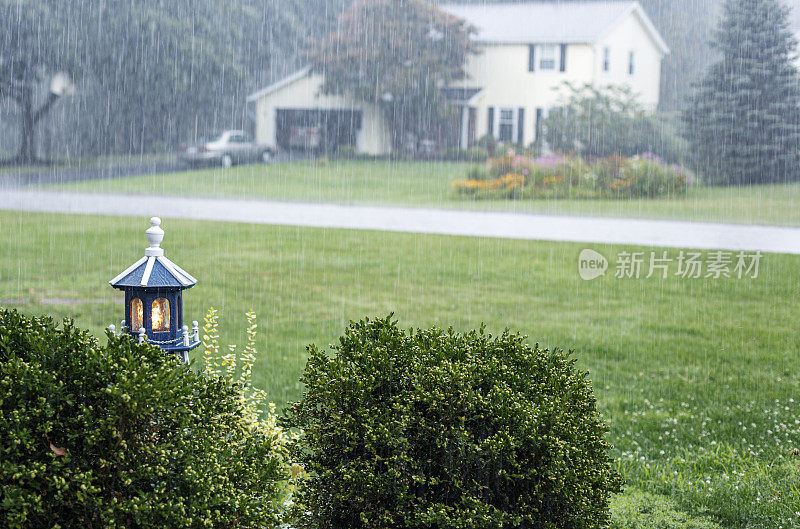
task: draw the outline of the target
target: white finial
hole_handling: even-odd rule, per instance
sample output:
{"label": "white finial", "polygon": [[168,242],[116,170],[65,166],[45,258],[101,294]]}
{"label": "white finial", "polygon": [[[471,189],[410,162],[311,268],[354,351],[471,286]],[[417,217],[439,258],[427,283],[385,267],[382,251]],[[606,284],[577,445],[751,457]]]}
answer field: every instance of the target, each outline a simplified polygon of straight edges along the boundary
{"label": "white finial", "polygon": [[161,256],[164,254],[163,249],[160,248],[160,244],[164,237],[164,231],[160,228],[161,220],[159,217],[152,217],[150,220],[151,227],[146,230],[146,236],[149,243],[150,247],[145,250],[145,255],[149,257],[154,256]]}

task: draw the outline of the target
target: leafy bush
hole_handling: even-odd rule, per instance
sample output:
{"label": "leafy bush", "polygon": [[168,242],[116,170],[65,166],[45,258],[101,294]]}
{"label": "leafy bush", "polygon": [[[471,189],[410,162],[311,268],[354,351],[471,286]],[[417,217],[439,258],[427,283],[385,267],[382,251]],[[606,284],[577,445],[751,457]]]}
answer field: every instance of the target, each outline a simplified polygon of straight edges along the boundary
{"label": "leafy bush", "polygon": [[352,159],[357,157],[357,153],[355,147],[352,145],[346,144],[342,144],[337,147],[336,152],[337,157],[345,159]]}
{"label": "leafy bush", "polygon": [[653,152],[672,163],[679,163],[685,159],[687,151],[686,142],[679,136],[676,126],[668,116],[655,114],[647,111],[640,105],[629,88],[610,86],[597,88],[591,85],[576,86],[565,82],[566,95],[561,106],[550,110],[544,122],[545,138],[550,148],[562,152],[573,152],[586,158],[600,158],[614,155],[631,156],[646,152]]}
{"label": "leafy bush", "polygon": [[519,334],[504,333],[496,338],[479,330],[464,335],[437,329],[404,331],[388,318],[351,323],[331,356],[311,345],[308,362],[301,380],[307,387],[302,399],[287,411],[286,424],[304,430],[296,449],[310,477],[298,485],[297,511],[302,527],[334,529],[369,528],[586,528],[605,527],[609,520],[608,508],[609,494],[619,490],[621,481],[608,454],[607,429],[595,407],[595,400],[586,374],[575,370],[573,357],[561,351],[528,347]]}
{"label": "leafy bush", "polygon": [[262,527],[277,523],[279,483],[285,478],[280,458],[273,453],[273,435],[246,420],[245,400],[239,387],[226,379],[194,373],[175,358],[148,344],[136,344],[127,337],[108,336],[108,345],[100,346],[95,338],[66,321],[60,329],[48,318],[28,318],[14,311],[0,310],[0,498],[0,526],[12,528],[49,527],[107,528],[112,527]]}
{"label": "leafy bush", "polygon": [[448,147],[440,157],[441,159],[451,161],[483,162],[490,156],[486,149],[479,147],[475,147],[465,150],[458,147]]}
{"label": "leafy bush", "polygon": [[481,148],[486,150],[489,156],[494,156],[497,148],[497,141],[494,136],[490,134],[486,134],[478,139],[476,143],[476,147]]}

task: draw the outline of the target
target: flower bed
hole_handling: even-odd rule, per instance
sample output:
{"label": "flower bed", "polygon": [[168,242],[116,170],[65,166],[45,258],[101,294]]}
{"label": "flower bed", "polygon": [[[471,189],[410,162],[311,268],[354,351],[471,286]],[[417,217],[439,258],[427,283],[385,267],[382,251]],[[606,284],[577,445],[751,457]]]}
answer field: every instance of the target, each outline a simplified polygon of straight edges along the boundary
{"label": "flower bed", "polygon": [[649,153],[629,158],[618,155],[593,161],[587,161],[575,156],[556,154],[536,158],[517,154],[512,149],[503,156],[487,160],[485,164],[471,169],[467,178],[454,181],[450,185],[461,195],[477,198],[616,198],[676,196],[685,195],[688,186],[693,183],[694,177],[691,171],[684,167],[666,163],[657,156]]}

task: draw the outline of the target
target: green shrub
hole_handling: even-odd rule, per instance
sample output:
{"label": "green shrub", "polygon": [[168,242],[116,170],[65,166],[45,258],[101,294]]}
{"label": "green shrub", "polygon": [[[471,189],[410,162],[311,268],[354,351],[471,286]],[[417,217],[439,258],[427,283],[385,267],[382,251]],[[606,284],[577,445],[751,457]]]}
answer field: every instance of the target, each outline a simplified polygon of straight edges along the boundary
{"label": "green shrub", "polygon": [[134,343],[127,337],[108,337],[108,345],[100,346],[95,338],[66,321],[60,329],[48,318],[28,318],[14,311],[0,310],[0,507],[0,526],[12,528],[56,527],[95,528],[128,527],[262,527],[276,524],[278,488],[284,476],[280,459],[273,454],[273,435],[245,422],[245,400],[238,386],[222,378],[210,378],[194,372],[156,347]]}
{"label": "green shrub", "polygon": [[357,157],[357,153],[355,147],[352,145],[346,144],[342,144],[337,147],[336,154],[339,158],[348,159],[353,159]]}
{"label": "green shrub", "polygon": [[608,505],[610,493],[620,490],[620,479],[608,455],[607,429],[595,407],[595,400],[586,374],[575,370],[573,357],[560,351],[528,347],[519,334],[504,333],[496,338],[480,330],[464,334],[436,329],[403,331],[388,318],[351,323],[331,356],[312,345],[308,350],[310,357],[301,380],[307,387],[302,399],[286,411],[286,424],[304,431],[295,449],[310,477],[298,485],[297,511],[302,527],[334,529],[381,528],[588,528],[603,527],[609,522]]}
{"label": "green shrub", "polygon": [[497,147],[497,141],[492,134],[486,134],[478,139],[476,143],[476,147],[481,148],[486,150],[489,156],[495,156]]}
{"label": "green shrub", "polygon": [[461,149],[458,147],[448,147],[444,153],[440,157],[441,159],[449,161],[456,161],[481,162],[486,161],[489,156],[488,152],[486,149],[479,147],[475,147],[465,150]]}
{"label": "green shrub", "polygon": [[551,109],[544,121],[545,137],[550,148],[562,152],[573,152],[587,158],[600,158],[615,155],[632,156],[646,152],[652,152],[673,163],[679,163],[686,159],[688,150],[685,141],[679,136],[674,117],[651,113],[642,106],[629,88],[620,86],[596,87],[588,84],[580,86],[563,83],[564,97],[561,106]]}

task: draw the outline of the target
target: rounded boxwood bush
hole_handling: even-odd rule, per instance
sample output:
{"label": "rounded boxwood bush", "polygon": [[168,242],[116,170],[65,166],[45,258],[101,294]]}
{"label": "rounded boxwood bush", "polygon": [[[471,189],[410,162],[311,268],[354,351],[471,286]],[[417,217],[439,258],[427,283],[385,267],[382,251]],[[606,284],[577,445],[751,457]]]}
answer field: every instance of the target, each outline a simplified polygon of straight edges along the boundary
{"label": "rounded boxwood bush", "polygon": [[590,528],[607,526],[609,494],[620,490],[621,481],[608,454],[607,429],[597,410],[587,373],[576,372],[571,354],[526,346],[521,335],[506,332],[496,338],[482,330],[462,334],[438,329],[402,331],[390,318],[351,323],[330,356],[313,345],[302,379],[307,388],[301,400],[286,411],[285,423],[305,431],[294,450],[309,476],[299,484],[296,499],[297,526],[313,528]]}
{"label": "rounded boxwood bush", "polygon": [[239,387],[224,379],[204,377],[154,346],[134,344],[128,337],[110,337],[105,347],[92,336],[67,322],[60,328],[49,318],[28,318],[15,311],[0,310],[0,526],[12,528],[269,527],[276,523],[278,485],[283,473],[279,458],[273,454],[273,437],[242,420],[244,402]]}

